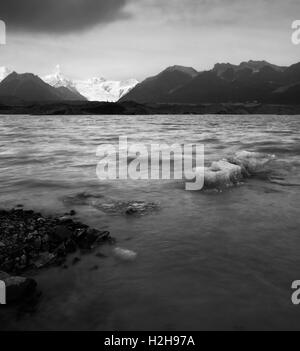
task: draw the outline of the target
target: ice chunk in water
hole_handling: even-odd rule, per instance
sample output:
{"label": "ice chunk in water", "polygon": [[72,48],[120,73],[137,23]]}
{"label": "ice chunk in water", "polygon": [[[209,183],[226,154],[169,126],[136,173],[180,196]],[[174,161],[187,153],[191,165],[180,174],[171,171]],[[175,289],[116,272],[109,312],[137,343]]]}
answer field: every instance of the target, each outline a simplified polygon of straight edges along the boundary
{"label": "ice chunk in water", "polygon": [[240,166],[230,163],[225,160],[222,160],[217,162],[213,162],[211,166],[205,168],[205,186],[211,188],[218,188],[227,187],[237,183],[242,180],[242,169]]}
{"label": "ice chunk in water", "polygon": [[136,259],[137,255],[137,253],[133,251],[127,249],[119,248],[121,247],[117,247],[113,250],[115,255],[115,256],[120,259],[126,261],[132,261]]}
{"label": "ice chunk in water", "polygon": [[[275,157],[274,155],[270,155],[261,153],[242,151],[237,153],[232,157],[212,163],[210,167],[204,167],[205,183],[205,188],[219,188],[231,186],[240,182],[243,178],[248,177],[252,175],[268,175],[270,171],[267,166]],[[203,168],[197,168],[194,170],[199,172],[204,170],[202,169]]]}
{"label": "ice chunk in water", "polygon": [[243,173],[247,176],[262,172],[265,168],[268,163],[275,158],[275,156],[261,153],[244,151],[243,151],[236,153],[234,157],[228,159],[229,162],[233,163],[242,167]]}

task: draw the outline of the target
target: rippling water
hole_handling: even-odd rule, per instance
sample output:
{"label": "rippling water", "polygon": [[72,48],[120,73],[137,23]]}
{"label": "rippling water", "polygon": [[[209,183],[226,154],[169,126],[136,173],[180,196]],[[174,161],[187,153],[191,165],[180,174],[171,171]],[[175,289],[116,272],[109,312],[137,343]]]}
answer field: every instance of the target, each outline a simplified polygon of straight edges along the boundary
{"label": "rippling water", "polygon": [[[72,209],[77,210],[77,218],[99,228],[108,228],[120,247],[135,251],[138,256],[134,262],[126,262],[116,259],[109,247],[99,249],[106,255],[102,259],[92,254],[84,256],[79,264],[68,269],[54,268],[40,273],[36,278],[44,293],[37,313],[17,321],[7,317],[5,328],[34,329],[150,330],[249,329],[300,329],[300,308],[291,304],[291,282],[300,278],[299,192],[300,157],[300,116],[50,116],[0,116],[0,207],[11,207],[19,204],[49,214],[60,214]],[[270,177],[254,177],[237,186],[221,191],[186,192],[182,181],[99,181],[96,176],[96,147],[104,143],[117,143],[120,135],[127,135],[133,142],[154,143],[205,143],[206,162],[222,159],[242,150],[273,154],[277,157],[272,163]],[[105,211],[105,205],[118,202],[143,201],[158,203],[160,208],[143,216],[125,216],[121,213]],[[90,270],[95,265],[99,266],[99,270]]]}

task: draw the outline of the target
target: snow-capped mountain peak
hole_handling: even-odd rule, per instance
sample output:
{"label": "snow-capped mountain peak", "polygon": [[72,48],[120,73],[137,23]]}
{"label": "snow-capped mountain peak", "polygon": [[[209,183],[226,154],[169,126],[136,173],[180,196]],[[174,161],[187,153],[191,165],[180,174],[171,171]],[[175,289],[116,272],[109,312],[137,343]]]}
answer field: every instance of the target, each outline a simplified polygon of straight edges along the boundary
{"label": "snow-capped mountain peak", "polygon": [[99,84],[107,81],[106,80],[106,79],[102,77],[94,77],[87,80],[90,84]]}
{"label": "snow-capped mountain peak", "polygon": [[119,100],[120,98],[126,94],[138,84],[138,80],[132,79],[125,81],[116,81],[106,80],[102,78],[91,78],[93,79],[84,80],[75,82],[77,90],[90,101],[102,101],[115,102]]}
{"label": "snow-capped mountain peak", "polygon": [[134,79],[130,79],[125,81],[117,81],[107,80],[102,77],[93,77],[86,80],[72,80],[68,78],[62,73],[59,65],[57,65],[53,73],[44,77],[43,80],[47,83],[57,88],[61,87],[65,87],[73,91],[79,92],[82,96],[86,97],[90,101],[102,101],[115,102],[119,100],[120,98],[126,94],[138,84],[138,81]]}
{"label": "snow-capped mountain peak", "polygon": [[8,76],[8,75],[12,73],[12,72],[13,71],[8,68],[4,66],[0,67],[0,82]]}
{"label": "snow-capped mountain peak", "polygon": [[46,76],[42,78],[46,83],[56,88],[63,87],[65,87],[73,91],[77,91],[75,85],[73,81],[62,74],[60,65],[56,65],[56,66],[52,74]]}

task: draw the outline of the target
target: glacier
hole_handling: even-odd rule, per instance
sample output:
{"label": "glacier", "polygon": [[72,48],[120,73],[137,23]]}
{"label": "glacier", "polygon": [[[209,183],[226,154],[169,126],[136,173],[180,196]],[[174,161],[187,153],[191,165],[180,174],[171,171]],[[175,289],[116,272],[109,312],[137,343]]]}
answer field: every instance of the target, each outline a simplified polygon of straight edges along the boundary
{"label": "glacier", "polygon": [[74,92],[78,92],[85,97],[90,101],[112,102],[116,102],[125,95],[139,83],[136,79],[131,79],[123,81],[119,81],[107,80],[101,77],[95,77],[85,80],[72,80],[68,78],[62,73],[59,65],[57,65],[53,73],[42,78],[48,84],[57,88],[60,87],[66,87]]}

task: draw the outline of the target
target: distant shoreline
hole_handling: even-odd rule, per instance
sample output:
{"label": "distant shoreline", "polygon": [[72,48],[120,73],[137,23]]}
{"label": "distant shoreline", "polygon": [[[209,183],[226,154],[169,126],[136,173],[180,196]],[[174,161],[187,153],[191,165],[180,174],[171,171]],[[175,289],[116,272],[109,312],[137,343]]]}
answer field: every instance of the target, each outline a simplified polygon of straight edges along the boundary
{"label": "distant shoreline", "polygon": [[106,102],[76,102],[68,102],[22,103],[13,105],[11,104],[0,103],[0,115],[10,115],[8,114],[21,115],[27,114],[32,115],[166,115],[170,114],[185,115],[193,114],[202,115],[261,115],[300,115],[300,105],[252,103],[206,103],[194,105],[195,104],[141,104],[133,102],[112,103]]}

